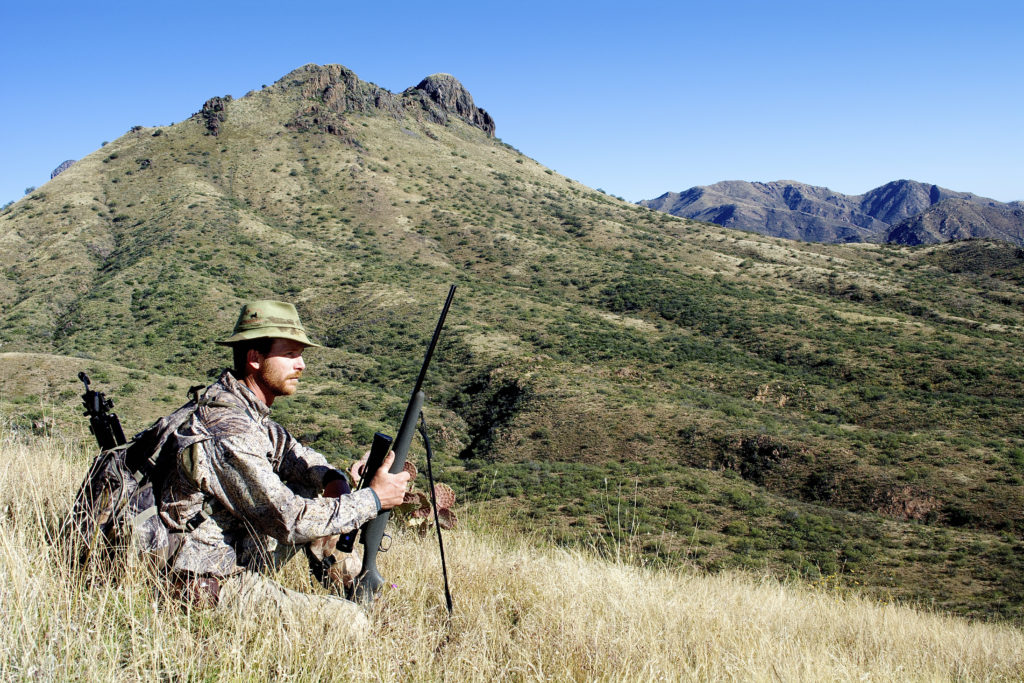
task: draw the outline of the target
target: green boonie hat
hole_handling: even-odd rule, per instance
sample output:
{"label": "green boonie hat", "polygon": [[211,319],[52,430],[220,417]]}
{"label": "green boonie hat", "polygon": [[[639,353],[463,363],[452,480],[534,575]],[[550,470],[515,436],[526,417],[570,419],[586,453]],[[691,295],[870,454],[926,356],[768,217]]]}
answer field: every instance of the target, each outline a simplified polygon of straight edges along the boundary
{"label": "green boonie hat", "polygon": [[238,320],[235,325],[232,336],[215,342],[220,345],[230,345],[244,341],[262,338],[282,338],[297,341],[309,347],[321,348],[321,346],[309,340],[293,304],[270,300],[260,300],[245,303],[242,308]]}

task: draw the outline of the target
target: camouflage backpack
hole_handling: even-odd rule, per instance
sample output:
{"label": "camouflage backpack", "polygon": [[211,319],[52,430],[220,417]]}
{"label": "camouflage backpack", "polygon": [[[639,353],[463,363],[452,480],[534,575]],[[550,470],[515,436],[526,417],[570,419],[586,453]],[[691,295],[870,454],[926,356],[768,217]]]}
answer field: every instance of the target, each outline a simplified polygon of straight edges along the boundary
{"label": "camouflage backpack", "polygon": [[[72,541],[72,559],[81,565],[95,560],[109,561],[129,551],[143,555],[158,568],[165,566],[177,548],[176,534],[169,532],[158,514],[160,487],[171,467],[175,466],[179,445],[172,436],[204,402],[195,397],[172,414],[160,419],[125,443],[112,444],[100,434],[121,433],[117,416],[109,412],[112,403],[97,392],[89,392],[87,378],[83,378],[87,390],[84,396],[93,431],[102,446],[76,495],[71,512],[65,523],[65,537]],[[207,516],[202,511],[186,525],[186,530],[194,530]],[[98,416],[90,409],[90,400],[97,409]],[[125,441],[122,434],[116,441]]]}

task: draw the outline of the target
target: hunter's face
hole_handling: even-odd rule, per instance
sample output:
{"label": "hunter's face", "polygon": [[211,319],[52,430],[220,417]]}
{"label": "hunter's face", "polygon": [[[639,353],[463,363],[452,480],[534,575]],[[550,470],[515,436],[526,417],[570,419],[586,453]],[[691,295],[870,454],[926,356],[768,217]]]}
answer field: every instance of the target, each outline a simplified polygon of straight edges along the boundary
{"label": "hunter's face", "polygon": [[274,341],[268,354],[262,358],[258,369],[254,374],[254,379],[258,382],[264,393],[268,398],[293,395],[297,389],[299,379],[305,367],[302,354],[305,347],[302,343],[287,339],[278,338]]}

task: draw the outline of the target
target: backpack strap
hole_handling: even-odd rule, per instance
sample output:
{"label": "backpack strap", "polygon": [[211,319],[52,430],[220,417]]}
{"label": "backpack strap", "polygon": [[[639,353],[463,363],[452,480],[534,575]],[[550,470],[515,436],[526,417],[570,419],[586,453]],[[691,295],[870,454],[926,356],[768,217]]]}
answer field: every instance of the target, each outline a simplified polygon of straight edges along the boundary
{"label": "backpack strap", "polygon": [[[184,531],[189,532],[193,531],[212,515],[213,509],[212,501],[205,496],[201,510],[184,524]],[[184,449],[179,453],[180,463],[183,469],[188,473],[190,478],[193,478],[194,466],[196,456],[195,452],[202,442],[195,442]]]}
{"label": "backpack strap", "polygon": [[245,410],[236,404],[227,402],[202,398],[197,401],[197,406],[204,406],[217,407],[230,408],[238,410]]}
{"label": "backpack strap", "polygon": [[[208,399],[198,395],[198,391],[204,387],[198,386],[190,388],[189,392],[193,408],[185,415],[180,424],[194,415],[200,407],[228,408],[249,413],[244,408],[233,403]],[[204,496],[202,509],[190,519],[184,523],[184,529],[179,532],[172,529],[172,533],[185,533],[193,531],[209,518],[213,512],[212,500]],[[181,460],[181,464],[191,478],[194,470],[195,456],[195,450],[203,441],[196,441],[186,447],[176,454]],[[160,449],[154,456],[153,468],[156,472],[156,459],[160,458],[164,449]]]}
{"label": "backpack strap", "polygon": [[230,408],[244,410],[236,404],[222,401],[218,401],[206,398],[205,395],[200,396],[198,392],[205,387],[202,385],[197,385],[190,388],[187,393],[193,403],[195,403],[197,408],[203,406]]}
{"label": "backpack strap", "polygon": [[140,529],[147,521],[158,513],[158,505],[151,505],[132,518],[131,525],[136,529]]}

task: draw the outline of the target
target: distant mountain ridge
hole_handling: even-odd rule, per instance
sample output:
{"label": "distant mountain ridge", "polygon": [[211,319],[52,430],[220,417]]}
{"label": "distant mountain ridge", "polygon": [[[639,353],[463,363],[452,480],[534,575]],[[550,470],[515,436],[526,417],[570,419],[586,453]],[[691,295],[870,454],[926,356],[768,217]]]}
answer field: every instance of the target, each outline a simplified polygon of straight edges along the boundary
{"label": "distant mountain ridge", "polygon": [[1024,202],[1004,203],[965,192],[959,192],[911,180],[896,180],[860,195],[845,195],[823,187],[783,180],[771,182],[724,181],[708,186],[696,186],[680,193],[668,192],[655,199],[639,201],[640,205],[674,215],[782,238],[831,243],[860,242],[898,243],[908,245],[930,244],[969,238],[990,238],[1024,245]]}

